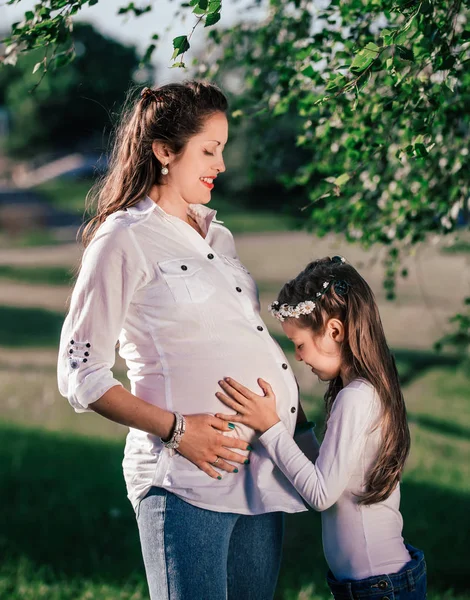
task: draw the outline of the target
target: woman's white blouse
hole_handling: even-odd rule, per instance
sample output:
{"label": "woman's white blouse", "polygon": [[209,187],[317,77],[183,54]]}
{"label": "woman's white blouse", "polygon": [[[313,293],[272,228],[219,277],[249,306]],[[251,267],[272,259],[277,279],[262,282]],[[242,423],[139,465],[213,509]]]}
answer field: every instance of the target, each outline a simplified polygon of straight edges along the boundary
{"label": "woman's white blouse", "polygon": [[363,380],[354,380],[340,392],[334,402],[324,439],[315,463],[305,455],[294,441],[282,422],[276,424],[261,436],[260,440],[274,461],[303,497],[315,510],[322,511],[322,532],[324,553],[331,570],[337,580],[353,579],[357,580],[398,571],[411,559],[402,537],[403,520],[399,510],[400,490],[399,485],[386,500],[366,507],[358,503],[360,496],[365,490],[367,475],[377,458],[381,443],[381,404],[373,387]]}
{"label": "woman's white blouse", "polygon": [[[101,226],[85,253],[62,332],[58,368],[59,389],[78,413],[85,411],[108,390],[121,383],[112,375],[116,343],[119,339],[119,353],[126,361],[132,393],[143,400],[167,410],[186,414],[232,412],[216,398],[219,379],[231,376],[253,390],[258,389],[257,379],[261,377],[270,382],[278,399],[278,413],[291,437],[294,432],[298,402],[297,384],[283,352],[270,335],[260,316],[256,284],[237,257],[232,234],[214,218],[216,212],[201,205],[189,205],[189,211],[206,235],[205,239],[184,221],[166,213],[148,197],[134,207],[114,213]],[[135,508],[152,485],[165,488],[196,506],[222,512],[256,514],[274,511],[298,512],[306,510],[303,501],[285,477],[275,466],[251,429],[238,424],[226,435],[244,439],[253,446],[248,466],[239,465],[238,475],[221,471],[222,480],[213,479],[181,455],[167,450],[156,436],[134,429],[128,432],[123,465],[129,498]]]}

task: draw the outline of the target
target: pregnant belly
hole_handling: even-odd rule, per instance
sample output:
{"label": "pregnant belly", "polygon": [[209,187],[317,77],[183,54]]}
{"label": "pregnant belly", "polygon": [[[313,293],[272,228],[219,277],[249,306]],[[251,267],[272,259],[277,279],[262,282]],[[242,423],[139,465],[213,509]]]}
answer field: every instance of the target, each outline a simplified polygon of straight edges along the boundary
{"label": "pregnant belly", "polygon": [[[186,414],[217,413],[236,414],[233,410],[221,402],[215,395],[221,389],[217,381],[229,376],[236,380],[259,395],[263,393],[257,382],[258,378],[263,378],[271,384],[277,399],[277,410],[280,417],[286,423],[290,422],[298,404],[298,393],[296,381],[290,369],[285,369],[266,353],[249,361],[244,357],[211,357],[207,359],[196,358],[190,361],[181,361],[168,369],[168,373],[159,373],[149,374],[141,378],[137,377],[134,386],[135,394],[147,401],[166,409]],[[254,431],[242,424],[236,424],[236,428],[227,434],[250,442],[254,439]]]}

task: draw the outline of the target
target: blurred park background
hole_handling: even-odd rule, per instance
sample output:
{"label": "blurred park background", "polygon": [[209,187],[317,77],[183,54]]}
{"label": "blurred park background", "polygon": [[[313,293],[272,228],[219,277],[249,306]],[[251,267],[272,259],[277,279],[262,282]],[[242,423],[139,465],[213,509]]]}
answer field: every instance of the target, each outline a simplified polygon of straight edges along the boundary
{"label": "blurred park background", "polygon": [[[109,135],[130,86],[156,85],[189,76],[211,75],[203,38],[191,48],[196,61],[185,70],[168,70],[171,41],[165,25],[175,32],[171,3],[162,3],[160,11],[122,22],[115,21],[116,5],[102,0],[74,26],[75,59],[61,68],[32,72],[45,55],[41,48],[26,53],[14,64],[0,64],[0,600],[144,600],[148,598],[133,511],[127,500],[121,469],[125,429],[93,414],[76,415],[57,390],[55,369],[59,334],[82,252],[75,235],[85,217],[85,198],[93,183],[106,170]],[[470,241],[468,226],[468,192],[459,210],[455,211],[455,187],[468,190],[468,114],[459,121],[459,136],[449,127],[440,129],[442,147],[433,164],[432,145],[415,135],[405,153],[410,163],[381,190],[387,172],[369,164],[372,154],[360,162],[359,188],[343,189],[349,178],[341,175],[354,153],[363,151],[355,140],[346,161],[328,136],[334,137],[334,115],[304,127],[302,111],[279,106],[279,90],[273,87],[274,115],[259,103],[270,80],[272,64],[255,47],[267,41],[263,36],[240,58],[238,43],[250,26],[239,24],[245,5],[253,4],[242,23],[279,27],[283,5],[302,6],[303,2],[235,2],[224,12],[224,30],[235,36],[222,44],[224,60],[217,62],[216,79],[229,94],[232,105],[230,142],[226,151],[227,169],[210,204],[234,234],[239,255],[258,283],[263,316],[296,370],[306,411],[322,431],[322,385],[294,360],[290,344],[266,308],[282,285],[315,257],[340,254],[360,270],[376,293],[387,337],[395,355],[408,408],[413,441],[401,491],[406,540],[426,551],[430,600],[462,600],[470,597],[468,574],[470,522],[470,411],[468,348],[461,328],[469,326],[461,307],[469,291]],[[325,584],[319,515],[311,513],[288,517],[283,563],[276,600],[322,600],[330,597]],[[398,187],[420,201],[404,216],[400,209],[386,222],[374,213],[362,223],[365,234],[357,236],[356,212],[387,201]],[[9,36],[11,26],[33,3],[20,2],[0,7],[0,39]],[[431,215],[419,234],[409,228],[402,237],[418,235],[407,248],[393,232],[402,221],[415,222],[424,209]],[[143,61],[149,34],[161,36],[151,60]],[[125,383],[126,367],[117,356],[116,374]],[[367,112],[367,93],[354,110]],[[194,22],[181,20],[180,29],[189,32]],[[461,326],[460,333],[454,335],[450,319]],[[355,227],[341,223],[341,212]],[[331,197],[321,185],[333,185]],[[349,147],[350,136],[337,144]],[[461,171],[465,186],[454,178]],[[442,212],[441,201],[454,212]],[[367,127],[380,133],[373,120]],[[433,192],[433,177],[441,188]],[[316,20],[312,32],[322,31]],[[435,342],[445,339],[439,352]],[[464,34],[469,22],[461,19]],[[276,38],[278,51],[284,40]]]}

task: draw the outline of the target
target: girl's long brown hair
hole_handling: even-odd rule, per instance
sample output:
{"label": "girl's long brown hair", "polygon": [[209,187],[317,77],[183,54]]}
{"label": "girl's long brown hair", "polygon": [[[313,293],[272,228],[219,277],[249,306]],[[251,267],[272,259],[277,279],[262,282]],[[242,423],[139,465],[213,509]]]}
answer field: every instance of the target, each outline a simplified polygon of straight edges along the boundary
{"label": "girl's long brown hair", "polygon": [[152,144],[155,140],[164,142],[174,154],[180,154],[190,138],[202,130],[206,118],[214,113],[227,111],[227,100],[218,87],[208,82],[200,81],[188,81],[183,83],[165,85],[155,89],[147,88],[135,99],[135,92],[130,94],[125,106],[115,134],[108,173],[102,179],[91,191],[88,197],[88,204],[97,205],[96,215],[86,224],[81,234],[82,241],[85,246],[89,244],[98,228],[108,216],[117,211],[131,207],[148,194],[153,185],[162,183],[161,165],[153,153]]}
{"label": "girl's long brown hair", "polygon": [[[400,480],[410,446],[410,435],[407,423],[405,404],[394,359],[387,344],[375,297],[369,285],[351,265],[326,258],[311,262],[298,276],[283,287],[278,297],[278,303],[294,306],[303,301],[312,300],[316,302],[316,307],[312,313],[300,317],[294,321],[299,327],[311,329],[315,334],[323,333],[329,319],[336,318],[343,323],[345,330],[345,340],[342,347],[342,358],[347,370],[349,379],[364,378],[375,388],[382,405],[382,444],[376,461],[367,477],[365,493],[360,497],[359,503],[368,505],[380,502],[388,498]],[[337,394],[344,387],[340,376],[331,381],[325,395],[326,419],[327,423]],[[331,282],[325,293],[317,299],[317,293],[323,291],[323,282]],[[346,282],[346,286],[336,286],[339,293],[335,291],[335,282]],[[346,289],[346,294],[340,294]]]}

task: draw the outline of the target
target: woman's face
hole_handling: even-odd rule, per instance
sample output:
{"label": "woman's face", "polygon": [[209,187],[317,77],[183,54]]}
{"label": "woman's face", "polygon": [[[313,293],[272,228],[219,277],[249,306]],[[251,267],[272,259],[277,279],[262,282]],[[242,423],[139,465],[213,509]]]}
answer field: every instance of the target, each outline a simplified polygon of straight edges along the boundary
{"label": "woman's face", "polygon": [[162,177],[169,188],[188,203],[197,204],[207,204],[211,198],[211,190],[217,185],[216,178],[218,174],[225,171],[225,166],[223,158],[223,151],[228,139],[228,122],[225,113],[217,112],[208,117],[201,132],[190,138],[182,153],[176,156],[170,157],[168,166],[169,174]]}

